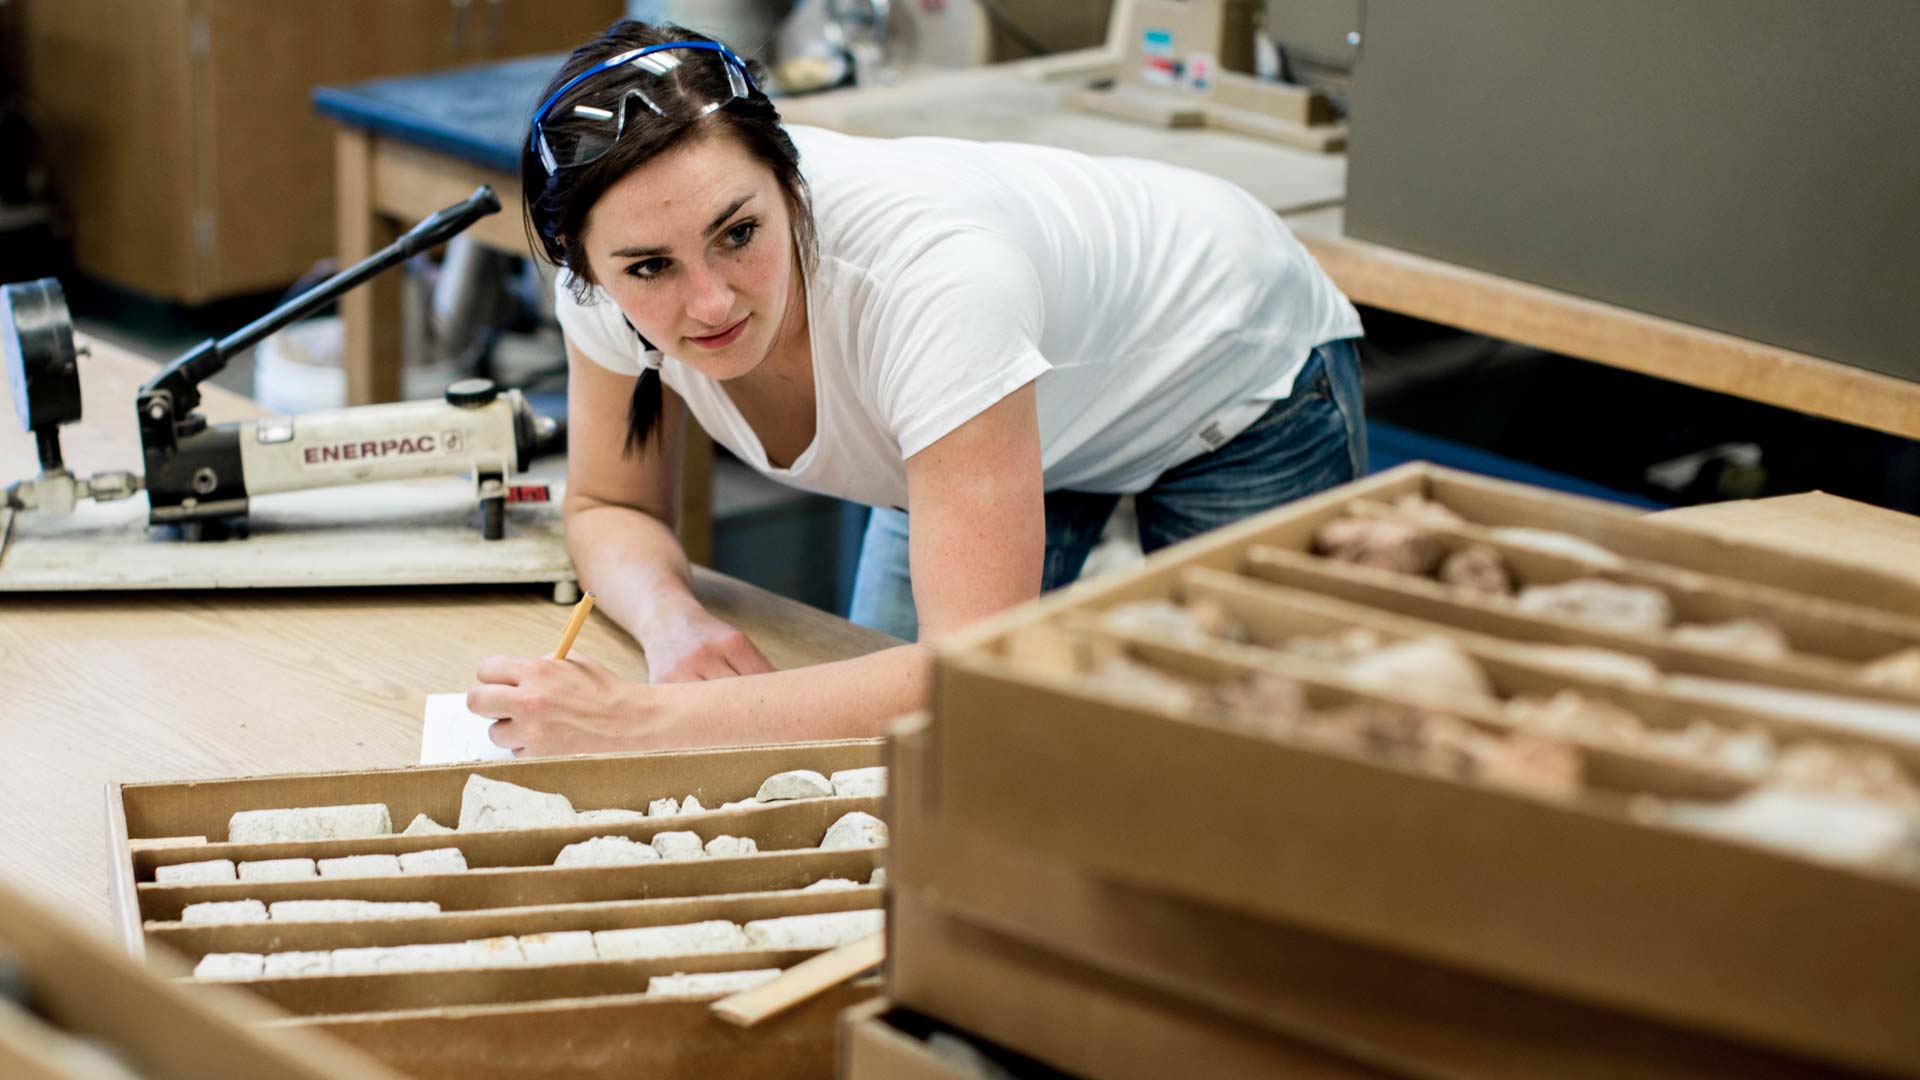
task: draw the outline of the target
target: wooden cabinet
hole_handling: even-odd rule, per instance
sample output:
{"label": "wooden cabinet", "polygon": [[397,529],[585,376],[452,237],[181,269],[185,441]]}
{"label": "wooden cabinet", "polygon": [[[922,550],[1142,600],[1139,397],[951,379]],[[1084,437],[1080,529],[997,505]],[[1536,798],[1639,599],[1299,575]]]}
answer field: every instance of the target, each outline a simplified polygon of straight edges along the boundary
{"label": "wooden cabinet", "polygon": [[58,195],[72,219],[76,263],[88,274],[168,300],[191,303],[284,286],[335,248],[332,132],[308,101],[311,87],[571,48],[622,14],[621,0],[118,0],[19,0],[20,71],[34,121],[43,133]]}

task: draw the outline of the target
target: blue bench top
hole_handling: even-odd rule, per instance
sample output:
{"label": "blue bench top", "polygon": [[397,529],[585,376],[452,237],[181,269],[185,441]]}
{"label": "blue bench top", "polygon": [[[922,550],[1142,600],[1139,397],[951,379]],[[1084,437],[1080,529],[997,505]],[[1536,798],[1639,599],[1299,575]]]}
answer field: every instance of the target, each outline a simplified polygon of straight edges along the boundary
{"label": "blue bench top", "polygon": [[424,74],[382,78],[348,85],[315,87],[311,97],[317,113],[339,122],[516,176],[520,152],[539,93],[564,60],[562,53],[527,57]]}

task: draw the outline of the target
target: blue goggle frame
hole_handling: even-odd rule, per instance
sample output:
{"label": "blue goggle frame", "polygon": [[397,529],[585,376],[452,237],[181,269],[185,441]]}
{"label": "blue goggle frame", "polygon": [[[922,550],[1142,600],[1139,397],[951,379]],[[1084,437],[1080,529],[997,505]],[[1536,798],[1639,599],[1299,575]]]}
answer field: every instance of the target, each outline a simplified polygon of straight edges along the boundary
{"label": "blue goggle frame", "polygon": [[623,133],[626,102],[635,98],[657,115],[666,116],[666,112],[641,89],[631,88],[609,107],[594,106],[593,111],[605,115],[589,118],[603,120],[612,125],[612,133],[592,151],[583,154],[579,148],[586,142],[577,142],[567,161],[561,162],[547,138],[544,127],[554,106],[579,85],[608,71],[632,65],[649,74],[663,77],[675,65],[656,62],[651,65],[640,62],[651,55],[671,50],[695,50],[717,53],[723,61],[732,95],[728,100],[709,103],[695,115],[705,115],[736,99],[747,99],[757,87],[744,61],[722,43],[709,41],[678,41],[647,46],[620,54],[603,61],[570,79],[552,94],[535,110],[531,124],[530,146],[540,158],[548,174],[552,175],[562,168],[587,164],[605,154]]}

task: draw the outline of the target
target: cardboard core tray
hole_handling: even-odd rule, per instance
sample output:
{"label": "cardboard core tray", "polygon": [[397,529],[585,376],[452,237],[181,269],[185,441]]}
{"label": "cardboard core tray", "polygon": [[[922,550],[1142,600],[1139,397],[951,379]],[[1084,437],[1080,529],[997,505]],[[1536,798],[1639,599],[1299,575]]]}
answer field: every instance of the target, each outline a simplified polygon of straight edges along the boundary
{"label": "cardboard core tray", "polygon": [[[116,917],[129,951],[177,953],[191,963],[211,953],[272,953],[455,942],[560,931],[597,931],[726,920],[732,922],[879,908],[882,889],[865,883],[884,862],[884,848],[820,849],[832,822],[852,811],[881,814],[879,797],[832,797],[775,802],[722,811],[721,804],[753,797],[767,776],[797,768],[832,773],[884,764],[878,739],[684,752],[629,754],[171,783],[113,783],[108,790]],[[831,1076],[836,1009],[874,994],[873,980],[855,983],[747,1032],[707,1016],[708,999],[647,997],[653,975],[793,966],[815,951],[782,949],[694,953],[658,958],[231,980],[293,1016],[279,1024],[325,1031],[416,1077],[663,1076],[729,1075],[762,1065],[784,1075]],[[473,774],[567,797],[577,810],[646,809],[653,799],[697,797],[707,811],[627,822],[265,844],[226,843],[228,820],[237,811],[365,803],[385,803],[397,831],[422,812],[445,826],[458,823],[462,789]],[[158,867],[216,859],[259,860],[401,853],[447,847],[460,848],[469,868],[458,872],[163,885],[155,881]],[[355,921],[182,922],[188,904],[238,900],[436,901],[440,914]],[[555,867],[552,862],[565,845],[601,836],[624,836],[644,845],[663,830],[754,839],[758,854],[608,866]],[[851,879],[856,887],[802,891],[827,878]]]}

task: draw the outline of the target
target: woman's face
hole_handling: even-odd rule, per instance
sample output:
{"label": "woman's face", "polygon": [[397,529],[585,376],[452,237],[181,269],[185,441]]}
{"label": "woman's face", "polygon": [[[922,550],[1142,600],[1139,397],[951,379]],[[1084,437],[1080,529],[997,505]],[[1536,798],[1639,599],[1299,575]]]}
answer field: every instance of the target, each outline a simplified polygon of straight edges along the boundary
{"label": "woman's face", "polygon": [[787,207],[775,175],[729,137],[707,136],[645,163],[608,189],[590,211],[583,232],[593,278],[643,336],[660,349],[716,380],[735,379],[758,369],[774,347],[787,314],[794,280],[793,244]]}

